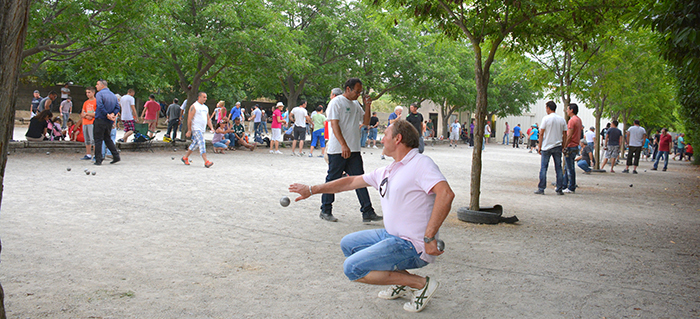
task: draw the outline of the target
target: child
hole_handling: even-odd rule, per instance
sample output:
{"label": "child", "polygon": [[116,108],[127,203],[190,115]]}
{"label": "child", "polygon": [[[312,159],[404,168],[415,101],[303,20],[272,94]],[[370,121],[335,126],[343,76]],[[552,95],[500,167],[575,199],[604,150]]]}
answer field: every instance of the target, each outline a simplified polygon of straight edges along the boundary
{"label": "child", "polygon": [[[79,142],[83,143],[85,142],[83,132],[83,127],[82,120],[81,118],[78,122],[69,127],[68,128],[68,133],[70,137],[71,141]],[[71,121],[73,120],[69,120],[69,122]]]}
{"label": "child", "polygon": [[62,130],[61,126],[62,122],[61,118],[58,116],[53,119],[52,128],[51,133],[50,131],[51,139],[54,140],[64,140],[64,137],[62,133]]}
{"label": "child", "polygon": [[222,123],[226,122],[218,122],[215,127],[216,127],[215,133],[212,140],[214,151],[216,153],[224,154],[223,150],[228,148],[231,141],[223,137],[226,133],[226,129]]}

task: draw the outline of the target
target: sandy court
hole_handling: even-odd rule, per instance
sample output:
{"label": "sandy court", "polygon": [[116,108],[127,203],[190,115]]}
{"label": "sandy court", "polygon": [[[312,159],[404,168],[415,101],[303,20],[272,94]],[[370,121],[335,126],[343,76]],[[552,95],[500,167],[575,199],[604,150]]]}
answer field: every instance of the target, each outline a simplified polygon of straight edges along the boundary
{"label": "sandy court", "polygon": [[[278,204],[291,182],[323,183],[327,166],[322,158],[290,157],[290,148],[283,149],[284,155],[270,155],[266,149],[209,155],[215,166],[205,169],[201,158],[193,154],[189,168],[179,161],[184,152],[122,152],[122,163],[97,167],[78,159],[80,154],[12,154],[8,159],[0,224],[3,247],[0,279],[5,291],[8,318],[412,318],[423,315],[438,318],[687,318],[700,316],[700,237],[700,170],[687,164],[671,161],[668,172],[651,172],[652,163],[642,161],[638,174],[577,174],[579,187],[575,195],[556,196],[551,185],[544,196],[535,195],[540,157],[523,150],[489,143],[484,154],[481,205],[503,204],[507,215],[516,214],[521,221],[515,225],[486,226],[463,223],[456,218],[457,207],[468,206],[472,149],[467,147],[427,146],[426,153],[437,163],[457,195],[452,211],[440,232],[448,248],[436,262],[415,272],[440,281],[440,287],[423,314],[409,314],[402,309],[403,299],[388,301],[375,297],[383,287],[352,283],[343,275],[339,241],[346,233],[383,226],[379,223],[363,224],[355,193],[337,194],[333,214],[341,220],[334,224],[318,219],[320,195],[284,208]],[[366,172],[391,162],[380,159],[381,150],[363,149]],[[370,188],[370,196],[379,215],[379,192]],[[554,180],[554,170],[550,163],[548,184]],[[84,169],[98,172],[93,176],[85,176]]]}

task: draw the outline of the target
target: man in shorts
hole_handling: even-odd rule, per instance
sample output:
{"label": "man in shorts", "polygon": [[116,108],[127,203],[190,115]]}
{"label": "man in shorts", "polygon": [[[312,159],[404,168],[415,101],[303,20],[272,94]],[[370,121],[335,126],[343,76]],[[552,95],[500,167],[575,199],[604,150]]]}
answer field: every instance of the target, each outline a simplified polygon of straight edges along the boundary
{"label": "man in shorts", "polygon": [[[295,107],[290,113],[290,120],[294,121],[293,135],[292,148],[292,152],[291,156],[303,156],[303,147],[306,134],[306,124],[311,122],[311,118],[310,118],[306,109],[307,102],[304,100],[302,100],[299,106]],[[296,154],[294,150],[297,144],[299,141],[299,154]]]}
{"label": "man in shorts", "polygon": [[124,142],[128,141],[128,139],[134,132],[135,127],[134,114],[136,114],[135,103],[134,94],[135,96],[135,89],[129,89],[126,95],[122,96],[119,102],[121,109],[121,118],[124,128],[124,136],[118,142]]}
{"label": "man in shorts", "polygon": [[456,148],[457,146],[457,142],[459,139],[461,126],[457,118],[455,118],[453,123],[450,126],[450,142],[449,146],[452,147]]}
{"label": "man in shorts", "polygon": [[314,186],[299,184],[290,184],[289,191],[300,194],[296,201],[308,198],[314,194],[331,194],[352,190],[362,189],[371,186],[380,191],[382,209],[385,215],[384,228],[363,230],[345,236],[340,244],[346,259],[344,263],[344,273],[350,280],[367,284],[391,286],[379,292],[378,297],[382,299],[395,299],[406,296],[410,299],[402,306],[405,311],[418,312],[423,310],[439,286],[439,282],[429,277],[424,277],[409,273],[408,269],[422,268],[435,260],[437,256],[443,253],[437,247],[438,231],[448,215],[455,195],[437,165],[428,157],[418,153],[419,133],[411,124],[404,120],[396,120],[386,130],[382,141],[386,154],[394,159],[394,163],[366,174],[346,177]]}
{"label": "man in shorts", "polygon": [[155,95],[151,94],[148,101],[144,104],[144,108],[141,115],[143,122],[148,124],[149,136],[153,138],[153,133],[151,133],[156,131],[157,121],[159,117],[159,114],[161,107],[155,100]]}
{"label": "man in shorts", "polygon": [[612,127],[608,128],[606,132],[605,143],[605,150],[604,159],[599,169],[604,169],[604,168],[609,159],[611,164],[610,172],[615,174],[614,167],[620,152],[620,147],[623,142],[623,136],[621,131],[617,127],[618,123],[615,119],[612,123]]}
{"label": "man in shorts", "polygon": [[85,89],[88,100],[84,102],[81,114],[83,134],[85,142],[86,154],[81,160],[92,160],[92,152],[94,145],[94,122],[96,106],[96,98],[95,100],[96,89],[93,87],[89,87]]}
{"label": "man in shorts", "polygon": [[283,139],[282,129],[282,125],[287,123],[282,116],[282,109],[284,108],[284,104],[282,102],[278,102],[273,113],[271,126],[272,134],[270,142],[270,153],[279,154],[283,154],[279,149],[279,144]]}
{"label": "man in shorts", "polygon": [[320,104],[316,109],[312,117],[313,125],[312,141],[311,141],[309,157],[313,157],[313,151],[315,147],[321,147],[321,154],[317,157],[324,157],[325,153],[325,136],[324,138],[325,131],[325,127],[326,117],[323,113],[323,108]]}
{"label": "man in shorts", "polygon": [[207,99],[207,94],[203,92],[199,92],[197,100],[190,108],[188,115],[188,122],[191,126],[190,130],[186,133],[186,137],[192,137],[192,142],[187,151],[185,156],[181,158],[182,162],[186,165],[190,165],[189,157],[195,148],[199,148],[200,153],[204,161],[204,165],[207,169],[212,166],[213,162],[209,161],[206,156],[206,146],[203,134],[207,125],[213,133],[215,131],[212,125],[210,116],[209,115],[209,108],[204,104]]}

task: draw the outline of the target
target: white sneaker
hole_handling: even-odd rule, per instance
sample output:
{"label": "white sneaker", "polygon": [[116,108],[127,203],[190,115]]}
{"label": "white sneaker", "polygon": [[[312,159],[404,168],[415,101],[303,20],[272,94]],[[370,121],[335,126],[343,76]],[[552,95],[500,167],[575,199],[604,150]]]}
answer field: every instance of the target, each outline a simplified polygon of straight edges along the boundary
{"label": "white sneaker", "polygon": [[383,290],[378,293],[378,297],[382,299],[391,300],[399,298],[404,296],[409,293],[413,291],[413,289],[409,287],[401,285],[393,285],[384,290]]}
{"label": "white sneaker", "polygon": [[296,156],[296,153],[295,152],[291,152],[293,153],[289,156]]}
{"label": "white sneaker", "polygon": [[269,153],[274,154],[275,152],[276,151],[270,150]]}
{"label": "white sneaker", "polygon": [[375,145],[371,148],[376,149],[377,149],[379,148]]}
{"label": "white sneaker", "polygon": [[426,284],[424,288],[413,292],[413,297],[410,302],[404,303],[404,310],[411,312],[419,312],[423,310],[432,296],[439,286],[439,282],[435,281],[431,281],[429,277],[426,277]]}
{"label": "white sneaker", "polygon": [[575,193],[575,192],[567,188],[568,189],[564,189],[563,192],[564,193]]}
{"label": "white sneaker", "polygon": [[281,151],[277,150],[276,149],[275,154],[283,154]]}

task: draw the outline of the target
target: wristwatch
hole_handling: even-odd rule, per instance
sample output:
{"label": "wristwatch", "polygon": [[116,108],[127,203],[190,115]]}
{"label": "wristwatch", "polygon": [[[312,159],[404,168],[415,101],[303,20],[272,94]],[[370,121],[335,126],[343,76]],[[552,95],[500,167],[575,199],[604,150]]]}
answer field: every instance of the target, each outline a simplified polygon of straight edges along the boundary
{"label": "wristwatch", "polygon": [[429,243],[435,240],[435,237],[425,237],[424,235],[424,241],[425,243]]}

